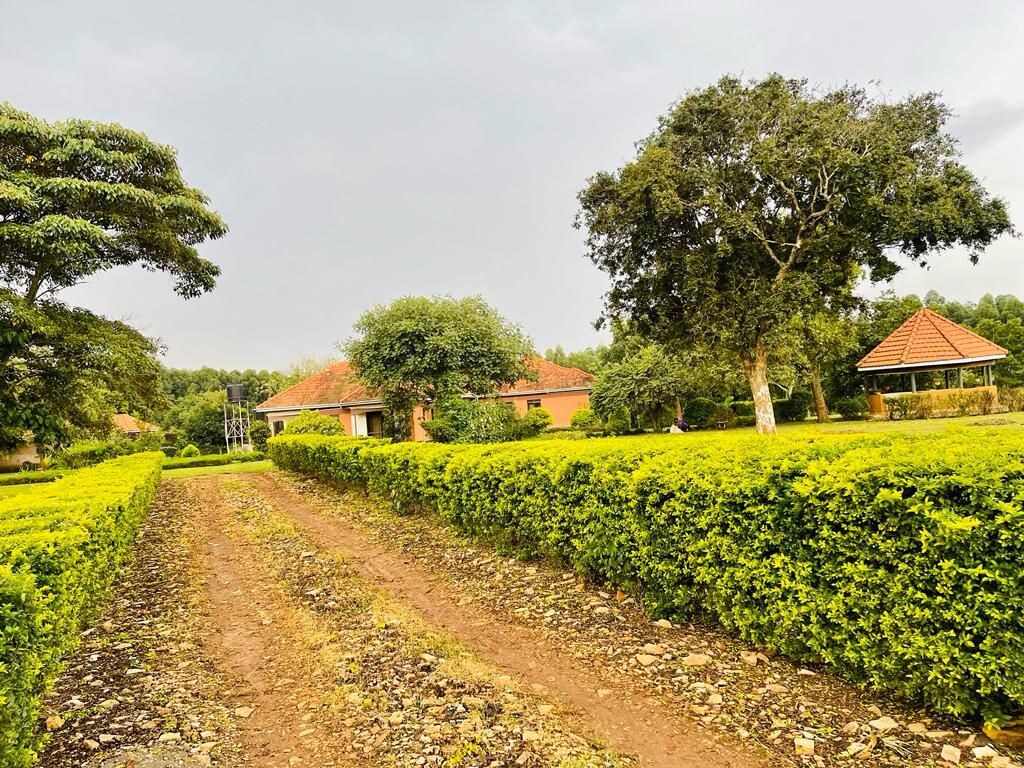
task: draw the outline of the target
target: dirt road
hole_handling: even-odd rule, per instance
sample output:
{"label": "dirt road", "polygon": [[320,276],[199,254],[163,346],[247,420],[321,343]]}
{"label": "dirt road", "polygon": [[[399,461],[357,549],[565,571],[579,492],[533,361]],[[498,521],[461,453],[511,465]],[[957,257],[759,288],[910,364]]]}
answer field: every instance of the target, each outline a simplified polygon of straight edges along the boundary
{"label": "dirt road", "polygon": [[[629,595],[588,585],[562,570],[500,556],[488,547],[465,541],[428,516],[398,518],[363,494],[342,492],[279,472],[189,478],[165,482],[109,616],[86,639],[50,698],[52,738],[42,762],[46,768],[210,766],[387,766],[611,768],[712,768],[844,763],[855,753],[859,765],[938,765],[941,747],[955,745],[968,765],[983,742],[976,731],[939,722],[892,702],[872,698],[837,680],[746,647],[711,628],[652,622]],[[898,726],[884,731],[870,724],[885,715]]]}

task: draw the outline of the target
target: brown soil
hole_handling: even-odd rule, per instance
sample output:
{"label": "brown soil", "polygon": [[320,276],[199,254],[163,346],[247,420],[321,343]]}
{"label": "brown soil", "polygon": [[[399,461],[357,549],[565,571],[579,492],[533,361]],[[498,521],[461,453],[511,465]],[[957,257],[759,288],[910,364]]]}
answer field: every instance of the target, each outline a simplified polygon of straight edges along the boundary
{"label": "brown soil", "polygon": [[[305,762],[310,756],[309,742],[298,735],[307,725],[296,717],[294,699],[281,694],[282,682],[288,680],[281,667],[286,658],[274,652],[272,638],[275,632],[266,616],[265,595],[275,587],[267,575],[243,571],[237,546],[224,532],[228,523],[219,495],[218,478],[210,477],[195,481],[193,487],[203,500],[205,532],[209,539],[203,548],[202,558],[211,616],[211,633],[204,643],[204,648],[220,669],[224,670],[237,686],[225,692],[237,719],[237,732],[255,766],[284,766],[295,760]],[[265,608],[262,614],[256,606]]]}
{"label": "brown soil", "polygon": [[337,518],[327,518],[269,474],[247,476],[246,481],[261,491],[295,520],[299,527],[324,545],[340,549],[355,568],[387,589],[397,599],[419,612],[426,620],[455,635],[483,659],[537,689],[553,692],[590,731],[619,752],[637,756],[641,765],[656,768],[716,767],[745,768],[766,764],[748,746],[717,741],[642,689],[623,688],[620,681],[605,678],[564,658],[564,651],[525,627],[511,627],[499,618],[460,604],[459,595],[449,592],[441,581],[411,560],[367,539],[362,533]]}

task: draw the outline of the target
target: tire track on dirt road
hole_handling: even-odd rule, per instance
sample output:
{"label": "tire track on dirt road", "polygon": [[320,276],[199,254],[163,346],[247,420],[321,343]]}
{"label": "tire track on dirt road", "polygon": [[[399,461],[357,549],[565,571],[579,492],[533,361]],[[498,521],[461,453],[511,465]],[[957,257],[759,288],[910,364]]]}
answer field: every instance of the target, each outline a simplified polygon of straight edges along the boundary
{"label": "tire track on dirt road", "polygon": [[642,765],[651,768],[753,768],[767,764],[742,743],[728,743],[698,729],[661,700],[572,663],[560,649],[526,628],[509,626],[498,616],[481,613],[459,604],[459,595],[451,593],[442,581],[407,557],[376,543],[338,517],[327,517],[268,473],[246,476],[244,480],[290,517],[301,531],[322,545],[340,550],[355,569],[376,582],[401,602],[417,611],[425,620],[448,631],[487,662],[536,689],[550,691],[567,706],[586,729],[618,751],[636,756]]}
{"label": "tire track on dirt road", "polygon": [[289,658],[274,647],[272,622],[256,608],[258,603],[267,604],[266,595],[274,590],[274,580],[265,573],[255,573],[245,568],[240,547],[226,533],[230,522],[220,494],[219,478],[213,476],[189,481],[203,502],[203,519],[207,539],[202,552],[203,571],[210,607],[212,636],[206,639],[205,649],[216,665],[236,681],[236,687],[225,695],[235,708],[237,732],[254,765],[277,768],[292,765],[324,765],[320,762],[309,762],[315,752],[303,735],[308,724],[301,721],[295,703],[281,690],[292,682],[288,677],[296,672],[288,666]]}

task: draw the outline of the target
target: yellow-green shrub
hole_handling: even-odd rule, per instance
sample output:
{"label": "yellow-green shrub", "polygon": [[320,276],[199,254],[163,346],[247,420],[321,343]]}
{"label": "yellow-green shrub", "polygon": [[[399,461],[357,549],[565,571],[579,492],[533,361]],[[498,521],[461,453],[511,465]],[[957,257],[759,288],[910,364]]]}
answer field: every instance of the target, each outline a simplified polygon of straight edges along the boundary
{"label": "yellow-green shrub", "polygon": [[58,670],[60,659],[76,642],[80,631],[105,596],[117,570],[129,552],[140,524],[148,509],[159,477],[163,453],[148,453],[121,457],[77,472],[59,481],[35,487],[9,499],[0,499],[0,715],[0,765],[15,768],[32,765],[41,740],[35,729],[41,698]]}
{"label": "yellow-green shrub", "polygon": [[[944,712],[998,720],[1024,709],[1024,548],[1024,440],[1014,432],[970,429],[927,435],[841,435],[765,438],[736,433],[474,446],[318,444],[318,452],[345,451],[345,481],[364,480],[399,509],[434,508],[448,522],[518,553],[556,557],[585,574],[635,589],[655,615],[712,618],[751,643],[778,648],[797,660],[823,659],[846,676],[926,702]],[[275,460],[318,476],[334,478],[330,462],[293,461],[309,447],[279,442]]]}

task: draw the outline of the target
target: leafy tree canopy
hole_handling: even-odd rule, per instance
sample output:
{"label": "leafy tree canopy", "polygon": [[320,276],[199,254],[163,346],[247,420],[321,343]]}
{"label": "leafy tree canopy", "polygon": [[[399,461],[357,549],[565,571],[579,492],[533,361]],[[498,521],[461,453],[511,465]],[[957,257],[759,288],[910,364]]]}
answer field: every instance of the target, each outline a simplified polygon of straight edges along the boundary
{"label": "leafy tree canopy", "polygon": [[679,361],[666,354],[658,345],[650,344],[621,362],[610,364],[593,386],[591,400],[593,410],[606,420],[615,413],[628,412],[632,421],[638,424],[641,418],[646,418],[654,427],[659,427],[684,393],[685,386]]}
{"label": "leafy tree canopy", "polygon": [[82,309],[74,309],[52,300],[43,300],[31,305],[7,289],[0,288],[0,359],[6,362],[0,370],[0,448],[12,448],[31,435],[40,446],[63,446],[81,432],[105,436],[110,430],[112,412],[139,412],[160,398],[159,375],[155,343],[123,323],[110,321]]}
{"label": "leafy tree canopy", "polygon": [[403,435],[413,406],[424,401],[445,402],[468,392],[481,395],[492,393],[502,386],[532,376],[526,362],[533,345],[518,326],[507,321],[480,297],[403,297],[388,305],[378,306],[364,313],[354,326],[357,336],[344,344],[344,352],[361,380],[380,395],[393,417],[391,431]]}
{"label": "leafy tree canopy", "polygon": [[226,233],[224,221],[206,207],[206,196],[183,181],[173,149],[119,125],[77,120],[49,123],[0,103],[0,379],[0,442],[8,444],[31,435],[38,444],[61,443],[77,429],[98,429],[101,422],[109,423],[111,409],[139,405],[145,391],[157,395],[156,345],[125,325],[58,302],[57,292],[114,267],[136,265],[173,276],[177,293],[189,299],[213,288],[219,269],[198,255],[197,245]]}
{"label": "leafy tree canopy", "polygon": [[77,120],[49,123],[0,103],[0,280],[21,292],[30,305],[41,296],[73,285],[102,270],[136,264],[174,276],[176,291],[186,299],[213,289],[219,268],[199,256],[196,246],[208,239],[221,237],[228,230],[219,216],[207,209],[204,193],[184,183],[173,148],[150,141],[144,134],[113,124]]}
{"label": "leafy tree canopy", "polygon": [[577,224],[587,229],[588,256],[612,278],[605,305],[607,316],[628,318],[640,332],[662,342],[702,343],[734,353],[742,365],[755,401],[759,431],[775,432],[767,377],[768,358],[777,337],[800,311],[841,306],[850,300],[855,280],[864,273],[874,280],[887,280],[899,271],[903,260],[921,263],[952,246],[966,246],[972,260],[999,235],[1013,231],[1003,201],[990,196],[959,158],[955,139],[945,129],[951,111],[931,92],[894,103],[870,97],[863,89],[848,86],[825,92],[812,89],[806,82],[774,75],[748,84],[732,76],[685,96],[662,118],[658,129],[638,146],[637,157],[615,173],[598,172],[581,193]]}

